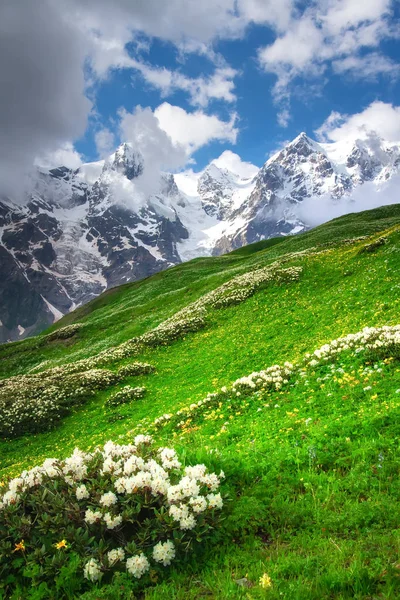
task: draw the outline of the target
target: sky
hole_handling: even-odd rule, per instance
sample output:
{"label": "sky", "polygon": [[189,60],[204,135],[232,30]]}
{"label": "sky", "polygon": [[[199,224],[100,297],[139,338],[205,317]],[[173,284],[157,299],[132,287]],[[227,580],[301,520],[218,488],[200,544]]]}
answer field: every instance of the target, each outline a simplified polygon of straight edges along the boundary
{"label": "sky", "polygon": [[0,192],[13,193],[32,165],[77,167],[83,162],[96,161],[109,155],[124,140],[132,143],[164,170],[177,171],[190,168],[198,172],[214,158],[248,172],[251,164],[261,166],[277,149],[303,131],[319,141],[338,141],[373,131],[392,141],[400,141],[400,0],[112,0],[2,0],[0,8]]}

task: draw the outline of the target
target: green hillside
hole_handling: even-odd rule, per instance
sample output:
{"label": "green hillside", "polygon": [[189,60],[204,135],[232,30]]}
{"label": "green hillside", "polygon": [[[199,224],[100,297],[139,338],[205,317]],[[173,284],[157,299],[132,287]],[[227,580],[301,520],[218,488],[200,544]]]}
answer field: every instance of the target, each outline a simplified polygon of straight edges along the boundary
{"label": "green hillside", "polygon": [[[9,505],[10,518],[0,509],[0,598],[97,598],[189,599],[208,598],[367,599],[400,597],[400,510],[399,505],[400,363],[400,315],[400,204],[338,218],[299,236],[261,242],[220,257],[195,259],[144,280],[113,289],[67,316],[39,337],[0,346],[0,476],[5,494],[9,479],[49,458],[63,459],[77,447],[90,453],[109,440],[129,445],[137,434],[152,434],[155,446],[174,447],[183,465],[205,464],[213,472],[226,474],[219,488],[225,503],[212,529],[205,525],[201,539],[186,556],[183,548],[191,533],[176,534],[177,557],[170,567],[160,566],[140,580],[121,569],[106,573],[95,585],[82,577],[83,565],[91,555],[89,538],[82,541],[86,524],[77,532],[57,526],[68,547],[59,551],[50,525],[36,531],[34,524],[15,525],[19,510],[32,510],[33,503]],[[96,556],[114,543],[103,531]],[[374,328],[355,338],[345,338],[366,328]],[[27,549],[15,548],[22,538]],[[309,355],[326,345],[319,355]]]}

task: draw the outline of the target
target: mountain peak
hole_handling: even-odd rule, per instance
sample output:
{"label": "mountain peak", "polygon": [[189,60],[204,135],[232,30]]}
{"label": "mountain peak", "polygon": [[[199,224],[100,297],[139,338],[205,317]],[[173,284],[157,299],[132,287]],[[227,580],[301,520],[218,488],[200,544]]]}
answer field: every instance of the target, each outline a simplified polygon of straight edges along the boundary
{"label": "mountain peak", "polygon": [[305,132],[301,132],[300,134],[289,143],[289,146],[307,145],[313,147],[314,147],[318,144],[308,136]]}
{"label": "mountain peak", "polygon": [[129,180],[137,177],[143,173],[143,158],[140,152],[134,149],[131,143],[123,142],[117,149],[114,154],[110,156],[108,163],[113,169],[123,173]]}

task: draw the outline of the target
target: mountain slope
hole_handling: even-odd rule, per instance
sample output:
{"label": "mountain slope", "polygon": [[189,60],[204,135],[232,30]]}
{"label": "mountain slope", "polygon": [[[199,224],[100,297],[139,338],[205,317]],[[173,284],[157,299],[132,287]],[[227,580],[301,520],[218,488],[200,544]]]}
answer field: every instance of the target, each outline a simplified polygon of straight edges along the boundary
{"label": "mountain slope", "polygon": [[163,174],[150,184],[146,177],[146,166],[139,151],[125,142],[107,160],[86,164],[76,171],[62,167],[48,171],[39,169],[32,183],[32,189],[22,206],[0,198],[0,341],[19,339],[38,332],[68,312],[97,296],[106,289],[122,283],[140,279],[197,256],[217,255],[256,241],[282,235],[291,235],[308,229],[311,221],[302,205],[306,199],[331,197],[337,202],[348,202],[351,193],[367,182],[378,189],[398,174],[400,163],[400,147],[372,137],[347,144],[319,144],[302,134],[266,162],[256,175],[245,178],[215,160],[201,173]]}
{"label": "mountain slope", "polygon": [[[304,234],[272,244],[267,241],[222,257],[196,259],[138,282],[115,288],[63,318],[48,334],[0,347],[2,377],[31,372],[45,373],[50,367],[72,365],[144,334],[226,282],[250,277],[278,262],[281,268],[302,268],[298,281],[288,282],[271,281],[240,302],[227,307],[207,309],[206,327],[160,345],[142,347],[139,353],[119,360],[113,358],[101,367],[115,371],[138,360],[152,364],[156,370],[151,374],[135,376],[101,391],[58,422],[53,430],[1,443],[2,475],[16,474],[50,456],[63,457],[76,446],[86,450],[111,439],[128,443],[137,432],[155,434],[158,444],[174,445],[187,464],[202,462],[226,474],[225,520],[201,553],[166,572],[145,591],[145,598],[199,598],[199,594],[216,598],[263,598],[267,592],[258,583],[265,572],[271,577],[270,598],[390,598],[398,597],[398,469],[395,444],[399,434],[399,349],[394,345],[377,354],[344,350],[337,361],[319,364],[303,362],[305,355],[339,337],[370,327],[398,324],[400,296],[397,279],[400,243],[400,205],[345,216]],[[230,392],[233,381],[285,361],[305,367],[304,376],[297,375],[281,388],[242,389],[239,396]],[[104,407],[104,402],[126,382],[147,388],[147,397],[112,409]],[[134,583],[116,581],[88,594],[87,598],[128,597]],[[226,395],[197,413],[190,407],[181,426],[176,411],[194,404],[227,385]],[[82,323],[73,336],[62,338],[63,326]],[[174,417],[156,426],[153,421],[167,412]]]}

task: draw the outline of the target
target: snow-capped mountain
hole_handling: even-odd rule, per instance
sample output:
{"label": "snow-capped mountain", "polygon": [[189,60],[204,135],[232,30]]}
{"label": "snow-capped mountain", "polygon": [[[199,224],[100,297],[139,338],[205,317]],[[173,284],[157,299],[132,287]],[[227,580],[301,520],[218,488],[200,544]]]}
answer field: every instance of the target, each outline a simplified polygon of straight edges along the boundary
{"label": "snow-capped mountain", "polygon": [[87,164],[75,170],[62,167],[50,170],[38,169],[25,202],[17,204],[7,198],[0,199],[0,341],[12,340],[36,333],[69,311],[93,298],[109,287],[142,278],[195,256],[217,254],[272,236],[294,234],[308,228],[307,216],[297,211],[305,199],[329,196],[338,202],[366,182],[373,182],[377,188],[400,171],[400,145],[386,143],[374,136],[351,142],[328,144],[317,143],[302,133],[266,162],[254,176],[237,173],[219,160],[213,161],[200,173],[188,171],[174,175],[162,173],[149,195],[142,184],[147,167],[139,150],[124,142],[107,160]]}

